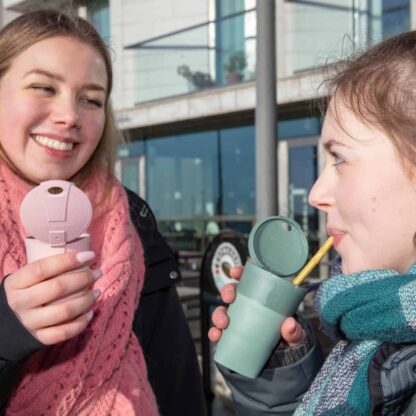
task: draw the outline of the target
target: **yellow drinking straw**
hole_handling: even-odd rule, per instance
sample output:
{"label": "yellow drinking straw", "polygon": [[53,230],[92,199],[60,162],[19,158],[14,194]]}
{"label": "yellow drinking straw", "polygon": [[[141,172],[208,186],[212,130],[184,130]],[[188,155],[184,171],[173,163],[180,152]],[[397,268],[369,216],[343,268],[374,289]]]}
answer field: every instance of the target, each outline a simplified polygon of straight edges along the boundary
{"label": "yellow drinking straw", "polygon": [[302,269],[297,276],[293,279],[292,283],[297,286],[301,285],[306,278],[310,273],[316,266],[329,250],[332,246],[334,238],[331,235],[320,248],[317,252]]}

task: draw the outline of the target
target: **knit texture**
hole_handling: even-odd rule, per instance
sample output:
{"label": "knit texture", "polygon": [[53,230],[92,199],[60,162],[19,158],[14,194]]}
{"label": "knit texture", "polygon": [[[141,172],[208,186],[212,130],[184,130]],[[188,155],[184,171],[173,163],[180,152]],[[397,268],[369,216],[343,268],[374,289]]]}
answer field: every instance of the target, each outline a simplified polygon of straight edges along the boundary
{"label": "knit texture", "polygon": [[341,339],[336,345],[296,411],[294,416],[337,416],[366,415],[370,414],[370,401],[368,381],[368,365],[381,344],[385,342],[397,344],[416,343],[416,264],[405,274],[401,275],[391,270],[373,270],[347,275],[338,275],[324,282],[316,294],[323,332]]}
{"label": "knit texture", "polygon": [[[155,399],[147,379],[147,371],[142,351],[132,331],[132,324],[144,278],[144,262],[142,245],[130,221],[127,197],[121,185],[115,182],[112,186],[110,195],[104,200],[105,177],[102,173],[91,180],[84,190],[89,197],[94,208],[93,221],[88,231],[91,236],[93,252],[97,253],[91,268],[101,268],[103,275],[94,286],[101,289],[101,296],[94,308],[94,317],[88,327],[80,335],[60,344],[40,350],[28,359],[23,375],[8,404],[7,415],[100,415],[135,415],[152,416],[158,414]],[[0,265],[1,277],[13,272],[27,264],[23,239],[24,233],[19,216],[19,210],[23,197],[32,188],[4,166],[0,164],[0,234]]]}

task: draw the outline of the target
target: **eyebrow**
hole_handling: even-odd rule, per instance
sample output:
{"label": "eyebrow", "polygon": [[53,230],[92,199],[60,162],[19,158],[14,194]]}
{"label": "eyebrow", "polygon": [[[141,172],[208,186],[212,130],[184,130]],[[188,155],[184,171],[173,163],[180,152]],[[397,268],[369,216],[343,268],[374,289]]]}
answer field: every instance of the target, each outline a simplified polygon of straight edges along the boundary
{"label": "eyebrow", "polygon": [[348,148],[352,147],[344,143],[333,139],[331,139],[322,144],[326,150],[329,150],[332,146],[336,145],[343,146]]}
{"label": "eyebrow", "polygon": [[[41,69],[36,68],[32,70],[31,70],[25,74],[23,78],[25,78],[30,75],[35,74],[42,75],[55,80],[62,82],[64,81],[63,77],[56,73]],[[98,84],[91,83],[83,86],[84,89],[106,92],[106,88]]]}

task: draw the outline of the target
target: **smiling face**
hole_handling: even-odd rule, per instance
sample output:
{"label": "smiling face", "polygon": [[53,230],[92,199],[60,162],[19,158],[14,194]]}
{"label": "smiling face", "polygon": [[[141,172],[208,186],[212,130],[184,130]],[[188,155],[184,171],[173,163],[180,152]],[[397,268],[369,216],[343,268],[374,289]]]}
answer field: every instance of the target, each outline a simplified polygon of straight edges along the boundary
{"label": "smiling face", "polygon": [[104,62],[98,51],[84,42],[70,37],[57,36],[40,41],[25,50],[13,60],[9,69],[0,81],[0,144],[13,165],[29,180],[35,183],[51,179],[69,179],[77,173],[91,157],[99,142],[104,129],[107,76]]}
{"label": "smiling face", "polygon": [[[309,200],[310,204],[326,213],[328,234],[334,236],[334,246],[342,258],[343,273],[347,274],[370,269],[386,268],[404,272],[416,261],[416,250],[413,240],[416,229],[416,180],[411,178],[390,139],[381,131],[365,124],[338,99],[336,103],[338,122],[329,110],[322,131],[322,143],[325,149],[325,167],[310,193]],[[334,99],[329,106],[334,111]]]}

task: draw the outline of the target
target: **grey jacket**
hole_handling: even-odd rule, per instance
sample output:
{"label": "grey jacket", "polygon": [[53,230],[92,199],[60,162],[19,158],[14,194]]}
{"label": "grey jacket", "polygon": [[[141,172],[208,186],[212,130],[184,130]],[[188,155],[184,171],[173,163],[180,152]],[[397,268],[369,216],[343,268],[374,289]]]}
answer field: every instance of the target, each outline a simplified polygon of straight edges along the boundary
{"label": "grey jacket", "polygon": [[[311,338],[312,342],[309,351],[302,357],[292,364],[273,368],[267,368],[255,379],[250,379],[232,372],[223,367],[219,367],[232,392],[237,415],[241,416],[284,415],[292,415],[300,402],[303,395],[308,389],[323,362],[323,356],[316,341],[316,337],[312,334]],[[371,415],[396,416],[416,416],[416,345],[400,346],[389,344],[383,344],[375,355],[370,365],[369,372],[369,381],[371,404]]]}
{"label": "grey jacket", "polygon": [[277,348],[262,372],[257,378],[251,379],[230,371],[224,367],[217,364],[232,392],[237,416],[253,416],[274,415],[285,416],[292,415],[320,369],[324,361],[324,355],[313,331],[312,326],[305,321],[299,320],[308,336],[304,344],[294,348]]}

